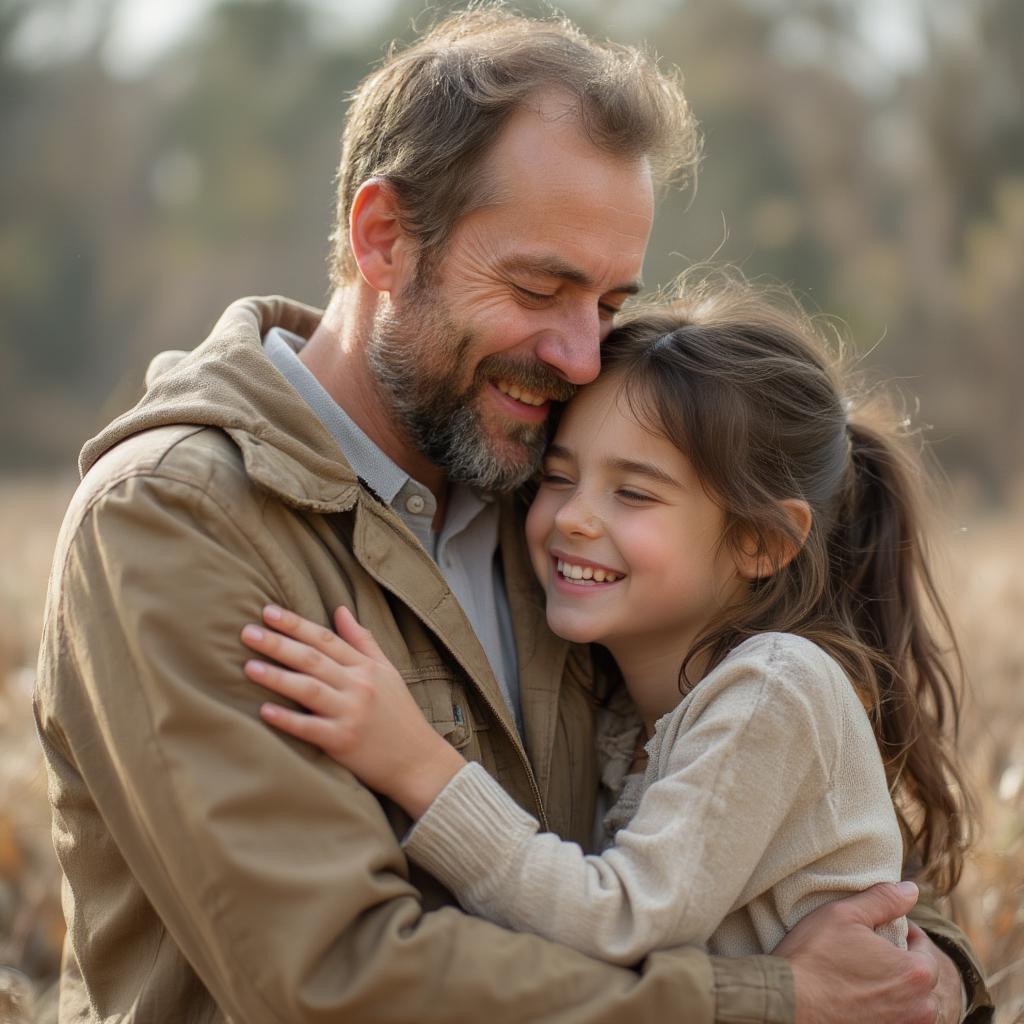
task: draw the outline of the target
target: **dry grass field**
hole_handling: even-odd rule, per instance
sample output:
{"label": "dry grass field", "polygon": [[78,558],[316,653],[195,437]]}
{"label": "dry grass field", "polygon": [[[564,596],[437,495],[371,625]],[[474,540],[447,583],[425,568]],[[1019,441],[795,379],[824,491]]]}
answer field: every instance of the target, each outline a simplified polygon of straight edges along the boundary
{"label": "dry grass field", "polygon": [[[961,633],[972,683],[961,748],[981,809],[980,834],[950,911],[971,937],[985,965],[999,1007],[998,1024],[1024,1023],[1024,572],[1024,492],[1012,511],[996,517],[968,516],[951,532],[946,569],[951,608]],[[0,1024],[9,1020],[52,1019],[52,987],[62,933],[58,876],[50,843],[44,776],[31,720],[30,697],[48,566],[57,528],[72,485],[71,481],[0,481]],[[20,1001],[25,1010],[3,1009]]]}

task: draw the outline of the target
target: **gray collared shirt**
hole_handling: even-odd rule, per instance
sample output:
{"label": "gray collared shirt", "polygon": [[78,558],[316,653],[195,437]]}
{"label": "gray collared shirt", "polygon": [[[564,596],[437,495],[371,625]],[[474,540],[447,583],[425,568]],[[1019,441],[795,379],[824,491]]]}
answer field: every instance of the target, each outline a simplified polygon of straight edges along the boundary
{"label": "gray collared shirt", "polygon": [[331,434],[355,473],[402,519],[437,565],[459,602],[484,649],[506,701],[522,735],[523,730],[518,684],[518,667],[511,617],[498,551],[498,506],[491,495],[458,483],[449,485],[446,516],[440,531],[431,527],[437,504],[432,493],[395,464],[339,406],[297,356],[306,340],[277,326],[268,332],[263,342],[268,358],[303,398]]}

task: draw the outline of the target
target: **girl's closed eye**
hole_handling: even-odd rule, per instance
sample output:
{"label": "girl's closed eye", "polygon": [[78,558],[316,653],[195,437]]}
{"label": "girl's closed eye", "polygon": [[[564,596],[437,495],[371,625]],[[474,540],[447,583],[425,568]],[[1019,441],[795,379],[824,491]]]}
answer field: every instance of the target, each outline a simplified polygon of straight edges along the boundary
{"label": "girl's closed eye", "polygon": [[648,504],[652,504],[660,500],[650,494],[623,487],[617,490],[617,495],[627,502],[639,505]]}
{"label": "girl's closed eye", "polygon": [[550,470],[546,470],[541,473],[540,481],[542,485],[551,486],[570,486],[573,482],[568,476],[561,472]]}

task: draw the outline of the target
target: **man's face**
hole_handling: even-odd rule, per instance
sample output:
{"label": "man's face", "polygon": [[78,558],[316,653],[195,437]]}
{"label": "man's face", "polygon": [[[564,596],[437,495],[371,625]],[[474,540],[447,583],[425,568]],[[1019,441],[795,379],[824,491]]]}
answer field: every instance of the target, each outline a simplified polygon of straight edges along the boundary
{"label": "man's face", "polygon": [[497,199],[461,218],[436,266],[424,268],[379,310],[368,354],[375,376],[415,448],[457,480],[488,489],[511,489],[531,475],[543,450],[551,402],[568,400],[575,388],[594,379],[599,371],[599,349],[617,309],[637,289],[653,211],[653,191],[647,161],[615,158],[592,147],[558,98],[549,96],[513,115],[484,164]]}

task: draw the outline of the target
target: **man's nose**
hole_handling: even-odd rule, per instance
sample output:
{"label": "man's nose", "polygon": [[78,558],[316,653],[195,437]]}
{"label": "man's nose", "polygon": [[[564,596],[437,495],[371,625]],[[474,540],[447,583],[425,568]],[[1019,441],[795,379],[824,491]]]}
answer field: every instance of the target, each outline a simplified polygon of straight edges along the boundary
{"label": "man's nose", "polygon": [[600,349],[602,338],[602,323],[597,305],[585,307],[578,307],[569,311],[561,322],[553,329],[544,333],[536,349],[537,356],[564,379],[576,385],[586,384],[596,379],[600,370]]}

